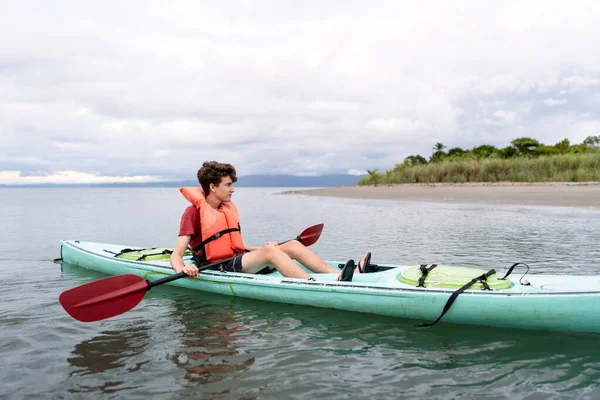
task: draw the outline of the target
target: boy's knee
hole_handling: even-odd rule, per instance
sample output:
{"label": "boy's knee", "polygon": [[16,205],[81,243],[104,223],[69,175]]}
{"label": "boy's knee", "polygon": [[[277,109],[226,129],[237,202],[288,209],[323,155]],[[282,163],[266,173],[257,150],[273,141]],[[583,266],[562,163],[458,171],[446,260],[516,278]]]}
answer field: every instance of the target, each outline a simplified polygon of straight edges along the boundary
{"label": "boy's knee", "polygon": [[296,240],[291,240],[293,241],[288,242],[281,246],[279,246],[287,252],[296,252],[301,251],[306,247],[300,243],[300,242]]}
{"label": "boy's knee", "polygon": [[266,261],[272,261],[276,254],[281,251],[281,250],[276,247],[277,246],[267,245],[261,249],[262,252]]}

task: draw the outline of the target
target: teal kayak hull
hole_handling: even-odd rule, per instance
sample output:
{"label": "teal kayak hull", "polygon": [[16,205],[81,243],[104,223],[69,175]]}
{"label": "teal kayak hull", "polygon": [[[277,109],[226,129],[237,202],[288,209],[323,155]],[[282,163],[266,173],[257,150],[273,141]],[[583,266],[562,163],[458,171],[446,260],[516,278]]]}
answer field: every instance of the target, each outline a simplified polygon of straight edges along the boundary
{"label": "teal kayak hull", "polygon": [[[378,265],[385,270],[366,274],[357,274],[351,282],[338,282],[336,274],[314,274],[315,281],[287,278],[276,272],[264,275],[224,272],[214,270],[204,271],[196,278],[188,278],[171,281],[169,285],[218,294],[275,302],[361,312],[430,322],[438,318],[454,289],[430,287],[424,288],[402,283],[399,278],[403,271],[410,266]],[[529,284],[520,284],[518,279],[513,280],[510,288],[501,290],[467,290],[459,296],[440,322],[515,328],[585,332],[600,332],[600,276],[536,275],[531,274],[526,276]],[[130,246],[74,241],[61,241],[61,256],[64,262],[110,275],[134,274],[151,281],[176,273],[170,267],[168,260],[138,261],[114,257],[115,253]],[[330,262],[336,267],[338,262]]]}

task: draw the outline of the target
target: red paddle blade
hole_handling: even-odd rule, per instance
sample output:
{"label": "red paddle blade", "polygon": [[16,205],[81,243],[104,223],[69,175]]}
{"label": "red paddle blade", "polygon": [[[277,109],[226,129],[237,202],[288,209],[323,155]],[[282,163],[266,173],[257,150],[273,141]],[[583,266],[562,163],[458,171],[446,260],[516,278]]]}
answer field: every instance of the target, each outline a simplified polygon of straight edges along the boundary
{"label": "red paddle blade", "polygon": [[317,242],[322,232],[324,225],[323,223],[316,225],[312,226],[304,230],[299,236],[299,240],[303,245],[308,247]]}
{"label": "red paddle blade", "polygon": [[84,322],[98,321],[116,316],[128,311],[135,307],[142,299],[149,289],[148,281],[138,276],[130,274],[126,274],[107,278],[85,284],[68,290],[64,292],[59,296],[59,300],[65,311],[75,319]]}

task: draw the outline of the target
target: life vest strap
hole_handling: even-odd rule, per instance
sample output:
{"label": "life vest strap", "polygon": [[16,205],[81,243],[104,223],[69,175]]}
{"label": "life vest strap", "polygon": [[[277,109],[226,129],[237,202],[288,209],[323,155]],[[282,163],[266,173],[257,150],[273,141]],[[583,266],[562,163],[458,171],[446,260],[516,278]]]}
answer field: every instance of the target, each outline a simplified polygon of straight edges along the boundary
{"label": "life vest strap", "polygon": [[192,257],[194,261],[198,264],[198,267],[201,267],[205,265],[209,264],[209,262],[204,255],[202,255],[195,251],[190,247],[188,245],[188,249],[192,252]]}
{"label": "life vest strap", "polygon": [[233,232],[241,231],[240,228],[229,228],[218,232],[204,240],[198,245],[192,249],[195,252],[201,253],[200,252],[204,253],[204,248],[208,243],[217,239],[221,237],[225,234]]}
{"label": "life vest strap", "polygon": [[489,286],[486,281],[491,276],[497,272],[493,269],[492,269],[486,273],[479,276],[473,279],[462,287],[454,292],[452,294],[446,303],[441,314],[434,322],[420,325],[418,326],[423,327],[430,327],[434,325],[442,319],[445,314],[451,307],[459,295],[476,283],[481,282],[484,287],[483,291],[484,290],[491,290]]}

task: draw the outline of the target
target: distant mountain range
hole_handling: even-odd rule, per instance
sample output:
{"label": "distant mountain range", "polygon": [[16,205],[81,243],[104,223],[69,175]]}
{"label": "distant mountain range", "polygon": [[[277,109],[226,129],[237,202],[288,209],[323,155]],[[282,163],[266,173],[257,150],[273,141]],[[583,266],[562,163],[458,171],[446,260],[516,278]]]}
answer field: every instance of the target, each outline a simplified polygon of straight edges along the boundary
{"label": "distant mountain range", "polygon": [[[329,187],[351,185],[355,185],[363,176],[351,175],[340,175],[304,176],[282,175],[265,175],[250,175],[238,177],[238,182],[234,185],[237,187]],[[0,187],[173,187],[198,186],[198,180],[191,180],[187,181],[148,182],[144,183],[101,183],[91,184],[87,183],[77,184],[52,184],[48,183],[42,184],[10,185],[0,184]]]}
{"label": "distant mountain range", "polygon": [[351,175],[333,175],[311,176],[274,175],[248,175],[239,177],[236,186],[241,187],[328,187],[350,185],[355,185],[363,176]]}

